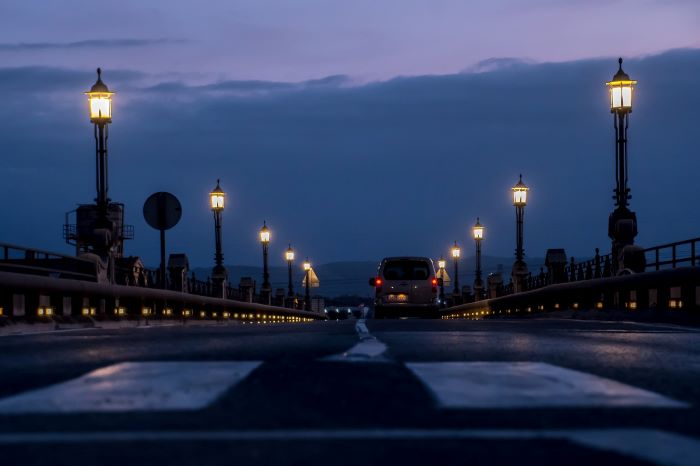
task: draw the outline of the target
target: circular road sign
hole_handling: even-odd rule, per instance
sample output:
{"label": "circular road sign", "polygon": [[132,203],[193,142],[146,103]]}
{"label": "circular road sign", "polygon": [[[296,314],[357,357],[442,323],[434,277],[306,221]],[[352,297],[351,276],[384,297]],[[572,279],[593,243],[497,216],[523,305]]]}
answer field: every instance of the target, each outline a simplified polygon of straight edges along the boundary
{"label": "circular road sign", "polygon": [[144,204],[143,209],[143,214],[146,221],[152,228],[159,230],[168,230],[175,226],[179,221],[182,215],[182,208],[178,199],[173,195],[167,192],[158,192],[151,195]]}

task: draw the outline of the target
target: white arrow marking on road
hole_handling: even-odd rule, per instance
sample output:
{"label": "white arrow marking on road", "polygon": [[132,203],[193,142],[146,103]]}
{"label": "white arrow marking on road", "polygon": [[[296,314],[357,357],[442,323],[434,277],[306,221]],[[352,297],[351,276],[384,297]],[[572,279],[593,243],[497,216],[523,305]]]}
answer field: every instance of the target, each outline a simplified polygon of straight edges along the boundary
{"label": "white arrow marking on road", "polygon": [[491,409],[567,407],[639,407],[662,408],[688,408],[687,404],[668,398],[656,393],[590,374],[539,362],[436,362],[432,363],[406,363],[407,367],[430,389],[439,405],[444,408]]}
{"label": "white arrow marking on road", "polygon": [[194,410],[204,408],[213,402],[228,389],[242,380],[262,363],[249,361],[205,362],[125,362],[98,369],[76,379],[23,393],[0,400],[0,414],[35,413],[111,412],[161,410]]}

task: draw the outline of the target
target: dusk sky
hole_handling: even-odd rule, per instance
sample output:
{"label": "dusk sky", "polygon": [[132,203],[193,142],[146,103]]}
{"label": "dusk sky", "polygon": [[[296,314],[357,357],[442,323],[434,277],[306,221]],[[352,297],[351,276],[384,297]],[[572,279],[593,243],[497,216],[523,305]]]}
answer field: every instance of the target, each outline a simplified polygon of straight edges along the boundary
{"label": "dusk sky", "polygon": [[639,217],[638,243],[644,246],[700,236],[700,203],[696,203],[700,161],[700,89],[700,1],[668,0],[313,1],[123,1],[115,2],[2,0],[0,14],[0,204],[5,226],[0,241],[71,253],[60,237],[65,212],[94,199],[94,142],[83,93],[94,83],[96,66],[104,68],[103,80],[117,92],[110,134],[110,198],[126,204],[127,223],[135,225],[137,238],[127,244],[127,254],[144,256],[151,265],[157,263],[157,234],[142,221],[142,203],[153,191],[170,191],[182,200],[183,221],[168,234],[170,252],[187,252],[193,265],[206,266],[213,261],[213,224],[206,197],[219,178],[230,199],[224,214],[224,255],[228,264],[258,264],[260,253],[255,233],[265,219],[273,232],[272,256],[280,263],[288,241],[316,262],[377,259],[390,254],[441,255],[455,239],[473,248],[467,232],[478,215],[487,227],[484,254],[510,257],[514,247],[514,214],[509,191],[520,173],[533,191],[525,215],[525,251],[530,256],[542,256],[548,247],[563,247],[576,256],[590,256],[596,246],[608,252],[607,217],[613,206],[614,168],[613,131],[605,84],[617,70],[617,56],[625,57],[624,68],[639,84],[629,132],[631,207]]}

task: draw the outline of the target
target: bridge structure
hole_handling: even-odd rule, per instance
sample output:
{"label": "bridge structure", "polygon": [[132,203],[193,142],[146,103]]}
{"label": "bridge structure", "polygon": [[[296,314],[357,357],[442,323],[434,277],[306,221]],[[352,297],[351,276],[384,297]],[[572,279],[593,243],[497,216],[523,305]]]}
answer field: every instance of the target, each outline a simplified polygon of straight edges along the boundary
{"label": "bridge structure", "polygon": [[[389,464],[418,465],[463,462],[472,464],[663,465],[696,466],[700,457],[700,332],[692,326],[629,322],[641,314],[670,321],[675,316],[694,316],[700,306],[699,238],[645,248],[635,245],[636,217],[628,202],[626,132],[634,82],[623,72],[621,67],[609,85],[616,135],[615,207],[609,218],[610,251],[580,263],[567,257],[563,249],[548,250],[545,270],[531,271],[525,261],[523,234],[528,189],[522,179],[512,188],[516,213],[516,253],[509,284],[497,273],[482,278],[480,263],[484,226],[477,220],[473,233],[477,249],[474,293],[448,292],[440,320],[365,320],[365,308],[345,312],[347,319],[329,322],[320,304],[314,313],[310,289],[318,282],[309,260],[304,261],[303,299],[293,289],[292,264],[297,257],[290,245],[285,254],[289,273],[289,290],[272,294],[267,265],[270,232],[265,222],[260,232],[264,266],[263,287],[258,291],[252,278],[232,287],[223,263],[220,222],[226,196],[218,183],[209,196],[214,217],[216,253],[211,276],[205,281],[189,274],[186,255],[173,255],[156,270],[149,270],[138,257],[125,257],[123,243],[134,235],[123,219],[124,206],[108,199],[107,142],[112,93],[99,78],[88,94],[96,141],[97,198],[76,211],[76,224],[66,221],[65,238],[76,246],[76,256],[0,243],[0,460],[4,464],[109,465],[276,464]],[[2,331],[20,321],[43,328],[20,335]],[[462,251],[456,243],[452,251],[455,283]],[[599,314],[602,320],[577,320],[576,312]],[[624,319],[604,320],[618,310]]]}

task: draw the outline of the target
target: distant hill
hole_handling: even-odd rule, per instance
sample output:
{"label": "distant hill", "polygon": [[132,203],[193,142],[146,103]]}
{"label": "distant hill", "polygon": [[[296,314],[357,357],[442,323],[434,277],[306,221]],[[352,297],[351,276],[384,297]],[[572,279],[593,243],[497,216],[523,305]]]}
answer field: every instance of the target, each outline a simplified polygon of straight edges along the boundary
{"label": "distant hill", "polygon": [[[313,294],[317,294],[328,297],[351,295],[370,297],[372,292],[368,284],[368,279],[376,274],[379,260],[375,261],[348,261],[323,264],[314,267],[320,281],[320,287],[313,290]],[[242,265],[227,265],[230,282],[237,285],[242,277],[253,277],[259,287],[262,282],[262,267]],[[488,273],[495,272],[501,267],[506,284],[514,258],[482,256],[482,265],[485,278]],[[474,257],[468,257],[460,261],[460,285],[471,285],[474,279]],[[287,267],[270,267],[270,279],[273,289],[280,288],[287,289],[288,277]],[[300,264],[296,264],[293,270],[293,282],[295,290],[299,293],[303,292],[302,286],[303,274]],[[534,274],[539,273],[540,268],[544,266],[544,258],[526,258],[530,271]],[[199,279],[204,279],[211,273],[211,267],[198,267],[193,270]],[[453,265],[448,263],[448,274],[452,277]]]}

